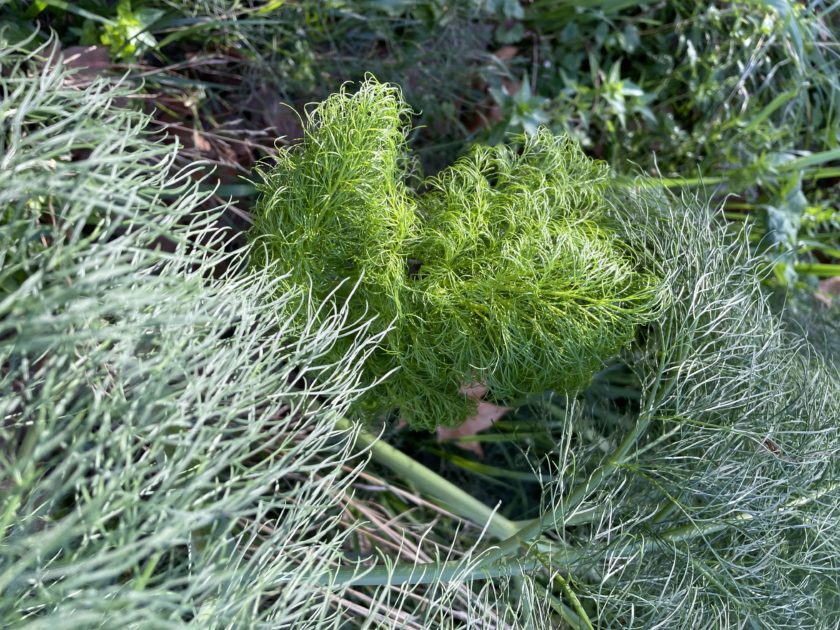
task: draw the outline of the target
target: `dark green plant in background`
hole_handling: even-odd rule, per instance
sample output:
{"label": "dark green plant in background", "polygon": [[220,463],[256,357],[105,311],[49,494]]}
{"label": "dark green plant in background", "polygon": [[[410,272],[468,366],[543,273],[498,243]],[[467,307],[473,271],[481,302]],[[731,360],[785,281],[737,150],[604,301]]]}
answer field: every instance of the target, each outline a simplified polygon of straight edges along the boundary
{"label": "dark green plant in background", "polygon": [[[820,182],[837,174],[825,164],[840,159],[837,148],[840,137],[840,67],[836,37],[837,9],[799,3],[753,1],[699,4],[694,2],[644,3],[631,7],[627,2],[602,2],[583,9],[571,4],[537,0],[529,6],[524,21],[531,28],[539,54],[527,65],[538,96],[551,100],[541,108],[554,130],[570,132],[593,154],[608,160],[617,171],[634,173],[640,167],[650,174],[672,178],[666,185],[705,185],[717,199],[737,194],[729,203],[730,219],[750,221],[757,247],[774,266],[776,282],[792,286],[801,277],[837,275],[840,267],[815,265],[836,259],[836,187]],[[807,236],[799,233],[807,222]]]}
{"label": "dark green plant in background", "polygon": [[408,110],[397,90],[369,79],[354,95],[344,90],[311,111],[302,144],[281,153],[278,164],[265,174],[252,238],[266,249],[268,259],[278,263],[290,286],[311,282],[316,298],[350,301],[355,317],[375,317],[380,330],[387,333],[382,347],[365,365],[371,383],[397,372],[363,398],[362,405],[372,412],[397,408],[411,425],[427,427],[462,422],[476,404],[460,390],[466,383],[479,382],[488,386],[495,399],[509,401],[552,388],[567,392],[585,385],[593,373],[633,338],[635,327],[655,316],[658,294],[656,277],[637,268],[641,258],[610,229],[605,196],[608,181],[606,167],[587,158],[572,141],[543,132],[524,140],[521,150],[479,147],[425,184],[426,193],[418,195],[406,185]]}

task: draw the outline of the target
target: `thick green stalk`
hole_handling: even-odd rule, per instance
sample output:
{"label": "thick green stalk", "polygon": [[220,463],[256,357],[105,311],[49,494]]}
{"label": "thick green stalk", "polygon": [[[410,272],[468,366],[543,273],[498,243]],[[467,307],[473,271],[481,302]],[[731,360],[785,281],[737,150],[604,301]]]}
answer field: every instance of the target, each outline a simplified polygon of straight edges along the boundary
{"label": "thick green stalk", "polygon": [[[420,564],[412,563],[398,563],[389,567],[375,567],[361,575],[356,575],[359,569],[353,568],[341,569],[332,575],[332,579],[322,578],[322,583],[363,585],[392,584],[420,584],[459,579],[479,580],[505,576],[523,575],[543,566],[545,558],[549,557],[553,565],[570,563],[584,555],[590,558],[604,552],[606,548],[585,552],[553,549],[551,544],[539,542],[536,549],[537,557],[520,562],[497,562],[500,558],[498,553],[499,547],[483,557],[480,562],[465,571],[462,562],[455,561]],[[659,540],[671,542],[683,542],[710,535],[753,519],[755,515],[745,512],[720,522],[677,527],[655,535]],[[778,508],[779,513],[807,505],[840,487],[840,483],[834,481],[809,494],[794,500]],[[525,528],[528,532],[523,531],[516,538],[517,542],[528,539],[528,534],[539,521],[535,520]],[[629,553],[645,544],[641,541],[622,548],[625,553]],[[503,546],[508,546],[508,541],[504,541]],[[503,559],[510,554],[501,554]],[[387,576],[392,576],[393,580],[388,580]]]}
{"label": "thick green stalk", "polygon": [[[674,542],[684,541],[710,535],[755,518],[754,513],[743,512],[720,522],[700,524],[689,524],[671,529],[659,535],[662,539]],[[818,488],[813,492],[791,501],[778,508],[776,513],[784,513],[796,508],[802,507],[817,500],[840,487],[840,482],[836,481]]]}
{"label": "thick green stalk", "polygon": [[813,275],[821,277],[832,277],[840,275],[840,264],[818,263],[794,263],[794,270],[799,273]]}
{"label": "thick green stalk", "polygon": [[[379,438],[361,429],[356,440],[356,448],[368,450],[373,461],[388,468],[423,492],[434,498],[444,507],[460,517],[480,526],[487,524],[487,532],[495,538],[506,539],[515,535],[519,530],[517,525],[460,488],[435,473]],[[337,422],[337,429],[352,430],[352,423],[344,418]]]}
{"label": "thick green stalk", "polygon": [[[606,461],[593,474],[585,484],[579,485],[557,510],[553,510],[548,514],[532,521],[505,540],[485,558],[484,563],[488,564],[509,556],[516,552],[518,548],[541,535],[547,525],[556,523],[558,518],[576,507],[585,499],[588,494],[596,488],[623,463],[628,452],[647,427],[650,421],[640,420]],[[562,549],[560,560],[566,562],[572,560],[576,554],[569,554],[569,549]]]}
{"label": "thick green stalk", "polygon": [[534,558],[512,565],[481,566],[477,563],[469,564],[459,560],[441,562],[421,563],[402,562],[387,566],[381,565],[370,567],[346,567],[320,577],[318,582],[323,586],[338,586],[342,585],[363,586],[439,584],[456,581],[486,580],[501,577],[514,577],[531,573],[541,566],[540,562]]}

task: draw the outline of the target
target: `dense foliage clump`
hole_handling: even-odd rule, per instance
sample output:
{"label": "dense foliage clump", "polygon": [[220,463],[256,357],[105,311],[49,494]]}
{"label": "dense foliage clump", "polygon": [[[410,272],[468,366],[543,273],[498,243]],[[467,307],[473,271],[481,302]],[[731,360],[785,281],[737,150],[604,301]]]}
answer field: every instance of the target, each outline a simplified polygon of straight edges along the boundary
{"label": "dense foliage clump", "polygon": [[[354,475],[350,436],[333,425],[357,391],[359,362],[373,338],[345,344],[344,358],[325,367],[321,357],[345,330],[342,310],[317,326],[294,329],[285,313],[299,302],[300,291],[276,293],[269,273],[246,273],[243,252],[231,245],[232,235],[219,225],[221,210],[205,208],[208,195],[197,190],[201,168],[173,171],[174,151],[148,138],[148,116],[122,107],[137,92],[99,80],[85,90],[72,86],[60,59],[43,48],[32,53],[0,48],[0,435],[0,628],[185,627],[301,627],[330,613],[315,580],[338,562],[346,529],[336,529],[335,511]],[[303,371],[319,379],[317,390],[294,378]],[[289,574],[303,580],[287,590]]]}
{"label": "dense foliage clump", "polygon": [[637,258],[609,225],[605,195],[607,167],[584,156],[574,142],[546,131],[526,139],[520,151],[505,147],[479,147],[422,186],[428,190],[422,195],[409,188],[405,140],[409,113],[396,89],[369,79],[356,94],[343,89],[312,111],[302,144],[286,151],[266,177],[253,237],[265,245],[265,254],[290,273],[288,283],[312,282],[318,299],[350,298],[358,316],[375,315],[381,330],[391,327],[383,346],[366,366],[371,382],[399,370],[362,401],[369,410],[399,409],[411,424],[430,427],[462,420],[474,404],[461,390],[465,383],[484,382],[496,398],[506,400],[552,388],[567,390],[586,384],[592,373],[631,339],[636,325],[649,319],[657,306],[657,279],[638,270]]}

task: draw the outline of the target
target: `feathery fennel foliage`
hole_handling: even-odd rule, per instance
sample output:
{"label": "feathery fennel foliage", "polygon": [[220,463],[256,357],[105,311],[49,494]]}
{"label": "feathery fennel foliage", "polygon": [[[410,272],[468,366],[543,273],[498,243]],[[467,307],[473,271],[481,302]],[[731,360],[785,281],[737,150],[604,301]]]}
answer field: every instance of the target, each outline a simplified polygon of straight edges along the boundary
{"label": "feathery fennel foliage", "polygon": [[[402,628],[691,627],[834,628],[840,623],[840,398],[838,374],[776,320],[762,297],[745,237],[734,240],[698,202],[612,186],[593,163],[570,160],[550,175],[572,172],[588,185],[565,188],[569,213],[559,223],[572,232],[582,264],[600,255],[613,281],[629,268],[647,270],[624,285],[619,314],[639,314],[639,294],[655,299],[656,311],[586,390],[549,397],[542,406],[552,449],[522,449],[543,494],[540,518],[521,523],[515,514],[494,514],[487,529],[467,526],[444,511],[399,513],[405,533],[372,526],[390,515],[384,500],[352,503],[348,490],[358,471],[347,434],[334,429],[365,381],[393,365],[387,334],[372,373],[357,369],[397,311],[366,329],[357,323],[366,312],[352,289],[372,298],[390,260],[363,273],[349,264],[377,252],[378,241],[328,240],[300,263],[316,286],[312,302],[274,267],[256,271],[215,224],[217,213],[196,211],[203,197],[194,191],[198,168],[172,176],[172,153],[144,138],[145,117],[114,103],[134,92],[100,82],[83,91],[64,83],[65,72],[41,57],[3,49],[0,53],[0,596],[0,625],[4,627],[397,627]],[[380,301],[410,315],[447,312],[446,292],[468,278],[488,281],[488,269],[471,265],[512,246],[497,227],[510,229],[539,261],[540,241],[528,240],[540,213],[511,226],[499,209],[533,197],[537,211],[556,188],[504,178],[562,156],[545,137],[520,156],[504,149],[477,150],[419,197],[359,170],[353,174],[362,191],[385,190],[384,198],[355,195],[353,187],[327,189],[341,201],[393,203],[404,210],[373,225],[379,236],[403,237],[408,258],[392,263],[405,274]],[[407,161],[389,161],[391,143],[354,145],[387,172],[405,175]],[[325,214],[327,233],[367,233],[371,226]],[[293,175],[312,198],[328,201],[318,171]],[[485,202],[458,215],[457,200],[478,190]],[[316,274],[331,254],[343,273]],[[359,547],[359,513],[374,531]],[[381,498],[390,482],[362,477]],[[436,286],[438,302],[417,298]],[[255,255],[274,252],[270,237]],[[611,388],[619,373],[630,386]],[[349,174],[349,163],[327,166]],[[441,260],[458,272],[446,277]]]}
{"label": "feathery fennel foliage", "polygon": [[265,257],[289,273],[287,284],[312,282],[316,298],[349,300],[355,317],[375,316],[379,331],[392,328],[364,368],[370,382],[394,374],[361,398],[359,407],[369,413],[397,408],[410,425],[429,427],[462,421],[476,404],[460,390],[465,383],[484,382],[498,400],[510,400],[554,387],[567,391],[584,385],[598,368],[632,339],[636,326],[652,318],[658,307],[658,281],[653,274],[638,270],[640,260],[610,226],[606,204],[607,167],[586,157],[574,142],[544,132],[524,141],[520,152],[504,147],[479,147],[434,178],[421,183],[427,189],[422,195],[409,188],[405,138],[410,114],[397,89],[369,78],[354,94],[344,89],[310,111],[302,144],[282,152],[276,166],[266,173],[252,237],[257,243],[257,264]]}
{"label": "feathery fennel foliage", "polygon": [[[565,496],[561,484],[553,489],[561,521],[588,507],[600,510],[599,518],[564,539],[593,552],[581,554],[576,574],[591,569],[602,581],[578,584],[602,620],[641,627],[740,626],[805,628],[834,628],[840,620],[840,565],[837,560],[840,547],[840,390],[837,370],[825,364],[802,340],[786,331],[768,307],[755,274],[757,261],[750,255],[746,236],[733,240],[694,199],[678,199],[680,211],[649,213],[658,223],[639,226],[660,264],[672,297],[663,316],[651,328],[643,346],[626,358],[641,385],[638,410],[625,415],[625,439],[591,476],[588,488],[574,483]],[[567,406],[567,417],[596,412]],[[586,460],[564,460],[573,470]]]}
{"label": "feathery fennel foliage", "polygon": [[[199,210],[207,195],[196,191],[201,167],[173,173],[174,150],[146,139],[147,116],[117,105],[136,93],[100,80],[84,91],[70,85],[58,59],[45,47],[30,55],[7,47],[0,54],[0,628],[185,627],[320,627],[336,615],[310,575],[326,574],[339,561],[348,527],[339,523],[337,506],[362,463],[350,451],[352,434],[333,426],[358,391],[358,364],[376,338],[357,339],[344,311],[335,310],[294,328],[291,314],[313,308],[299,289],[279,293],[271,273],[247,273],[246,256],[231,245],[231,234],[217,227],[219,210]],[[349,353],[323,360],[341,334]]]}
{"label": "feathery fennel foliage", "polygon": [[[366,596],[404,613],[418,587],[435,596],[410,607],[416,618],[428,620],[428,627],[460,627],[442,611],[455,601],[455,585],[473,582],[477,619],[514,627],[679,628],[693,627],[834,628],[840,623],[840,376],[795,335],[785,331],[764,300],[746,237],[733,240],[714,215],[694,199],[656,198],[643,191],[613,191],[618,216],[631,207],[637,222],[625,226],[628,241],[650,253],[670,295],[657,319],[646,326],[639,342],[584,392],[549,397],[543,407],[557,447],[531,460],[535,476],[541,479],[543,502],[540,518],[524,522],[497,521],[497,530],[513,529],[499,544],[475,542],[462,557],[443,562],[393,564],[386,561],[363,576],[348,568],[339,576],[365,590]],[[629,404],[624,390],[608,395],[609,373],[628,369],[637,400]],[[480,604],[488,597],[497,602],[496,616],[491,622]]]}
{"label": "feathery fennel foliage", "polygon": [[[489,599],[496,602],[495,623],[517,627],[555,627],[561,618],[571,627],[714,627],[831,628],[839,622],[840,496],[840,394],[838,374],[773,316],[762,293],[745,233],[735,239],[697,199],[662,196],[607,182],[596,164],[575,158],[574,148],[544,133],[524,143],[520,154],[505,148],[477,149],[412,197],[398,187],[399,208],[388,205],[391,241],[370,237],[364,217],[377,202],[364,193],[359,204],[341,204],[329,220],[333,230],[316,251],[292,235],[325,205],[310,208],[289,183],[288,168],[328,199],[345,184],[335,174],[366,172],[356,154],[336,151],[344,137],[367,129],[365,112],[378,92],[390,105],[396,97],[387,87],[368,82],[356,95],[339,94],[313,113],[303,147],[285,154],[279,168],[268,174],[257,232],[282,269],[304,259],[331,291],[341,281],[357,289],[355,307],[393,318],[394,328],[371,359],[378,375],[398,356],[401,371],[375,390],[373,403],[399,405],[404,416],[426,425],[414,410],[462,410],[423,391],[431,385],[453,399],[459,382],[481,379],[508,396],[545,386],[562,390],[545,408],[553,420],[557,448],[531,461],[544,501],[540,517],[524,524],[493,516],[487,531],[504,541],[491,547],[478,541],[449,562],[395,564],[386,557],[363,577],[351,566],[338,575],[395,613],[386,622],[396,626],[407,608],[430,627],[458,627],[445,610],[456,601],[456,584],[473,583],[477,611]],[[586,288],[587,307],[616,307],[618,315],[596,309],[616,330],[597,332],[619,359],[586,390],[574,392],[589,379],[552,375],[553,383],[527,379],[530,366],[552,370],[563,362],[540,355],[540,342],[578,302],[569,300],[562,311],[546,300],[529,313],[529,300],[558,281],[550,263],[562,258],[568,263],[563,278]],[[396,294],[366,285],[395,243],[406,247]],[[377,171],[379,120],[371,124],[372,167],[362,181],[393,191]],[[606,356],[581,343],[579,370],[593,370]],[[618,371],[630,379],[630,393],[609,394],[609,373]],[[458,505],[459,492],[452,488],[438,496],[457,513],[470,518]],[[341,234],[358,245],[332,257]],[[588,332],[573,316],[568,331],[586,341]],[[528,313],[515,330],[505,328],[519,308]],[[324,146],[323,164],[304,157]],[[627,345],[634,325],[645,323],[632,346]],[[414,207],[417,221],[397,221]],[[520,389],[504,389],[514,379],[528,384]],[[392,155],[386,163],[399,173],[399,160]],[[417,587],[425,596],[412,604]]]}

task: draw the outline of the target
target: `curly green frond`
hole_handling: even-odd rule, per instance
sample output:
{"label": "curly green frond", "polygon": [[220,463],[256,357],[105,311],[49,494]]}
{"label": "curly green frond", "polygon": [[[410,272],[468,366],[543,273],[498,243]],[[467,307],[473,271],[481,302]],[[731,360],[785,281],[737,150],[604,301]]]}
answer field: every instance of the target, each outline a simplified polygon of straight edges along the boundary
{"label": "curly green frond", "polygon": [[397,409],[414,426],[432,427],[462,421],[475,404],[460,391],[464,384],[479,381],[489,386],[494,397],[505,401],[548,389],[570,390],[583,386],[601,365],[631,340],[636,326],[652,318],[657,308],[659,280],[639,269],[639,261],[610,225],[605,191],[609,169],[585,156],[575,143],[544,131],[523,142],[521,153],[506,147],[479,147],[424,185],[427,191],[422,195],[408,189],[403,168],[408,112],[395,89],[369,78],[354,95],[344,90],[315,108],[302,144],[284,153],[265,179],[253,238],[267,244],[268,256],[300,279],[311,279],[323,299],[350,295],[358,313],[372,311],[382,328],[391,327],[382,347],[365,366],[370,382],[399,371],[361,399],[360,406],[370,412]]}
{"label": "curly green frond", "polygon": [[257,208],[255,234],[259,234],[270,258],[278,261],[290,273],[289,284],[312,281],[315,295],[323,299],[333,294],[339,281],[348,280],[340,294],[344,297],[360,281],[367,298],[376,298],[371,305],[386,323],[399,312],[399,298],[405,263],[400,251],[416,229],[414,202],[403,182],[405,133],[409,110],[394,87],[369,81],[352,96],[344,89],[317,106],[307,117],[308,123],[302,144],[281,153],[270,173],[264,173],[263,197]]}

